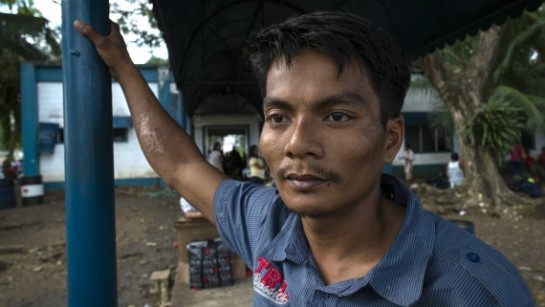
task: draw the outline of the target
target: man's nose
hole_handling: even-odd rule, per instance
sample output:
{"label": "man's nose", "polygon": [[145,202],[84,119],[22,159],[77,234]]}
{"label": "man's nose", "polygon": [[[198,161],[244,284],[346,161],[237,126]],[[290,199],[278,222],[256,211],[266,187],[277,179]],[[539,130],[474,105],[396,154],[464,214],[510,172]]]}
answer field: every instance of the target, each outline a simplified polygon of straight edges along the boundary
{"label": "man's nose", "polygon": [[289,134],[287,142],[285,146],[285,156],[292,158],[303,158],[307,156],[312,156],[316,158],[319,158],[323,156],[323,147],[320,126],[319,124],[314,122],[310,119],[298,119],[289,130]]}

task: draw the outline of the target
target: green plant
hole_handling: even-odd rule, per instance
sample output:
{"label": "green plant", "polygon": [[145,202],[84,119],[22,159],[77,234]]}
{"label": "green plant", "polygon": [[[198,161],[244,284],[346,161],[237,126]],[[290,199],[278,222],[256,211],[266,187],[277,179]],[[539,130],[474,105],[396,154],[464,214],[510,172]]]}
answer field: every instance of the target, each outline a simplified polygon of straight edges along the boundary
{"label": "green plant", "polygon": [[512,102],[513,96],[517,96],[516,91],[510,88],[499,86],[489,100],[484,105],[482,109],[469,119],[463,129],[464,135],[473,146],[487,148],[495,154],[496,160],[500,165],[503,163],[505,155],[508,153],[512,145],[519,142],[522,132],[525,128],[526,117],[522,108]]}

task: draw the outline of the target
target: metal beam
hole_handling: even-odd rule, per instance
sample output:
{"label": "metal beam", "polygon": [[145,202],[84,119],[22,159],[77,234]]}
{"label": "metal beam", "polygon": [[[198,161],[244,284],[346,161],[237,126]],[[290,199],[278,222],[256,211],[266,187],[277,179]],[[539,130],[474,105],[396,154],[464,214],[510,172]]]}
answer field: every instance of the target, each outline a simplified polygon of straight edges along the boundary
{"label": "metal beam", "polygon": [[106,34],[110,31],[109,16],[109,5],[107,0],[62,0],[62,35],[64,99],[65,155],[67,267],[67,285],[68,307],[117,306],[117,290],[113,159],[112,119],[111,76],[92,44],[76,32],[73,26],[74,19],[81,19],[92,25],[99,33]]}

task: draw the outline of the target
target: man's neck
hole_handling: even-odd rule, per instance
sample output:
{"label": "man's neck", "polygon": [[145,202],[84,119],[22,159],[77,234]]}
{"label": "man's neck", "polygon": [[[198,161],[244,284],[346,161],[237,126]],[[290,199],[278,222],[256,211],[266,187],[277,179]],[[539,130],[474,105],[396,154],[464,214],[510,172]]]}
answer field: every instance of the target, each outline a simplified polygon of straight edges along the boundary
{"label": "man's neck", "polygon": [[350,279],[361,277],[368,273],[383,257],[399,231],[405,215],[405,208],[394,204],[391,200],[381,196],[375,205],[361,205],[347,212],[326,218],[315,219],[311,218],[303,218],[302,225],[312,253],[326,283],[331,284]]}

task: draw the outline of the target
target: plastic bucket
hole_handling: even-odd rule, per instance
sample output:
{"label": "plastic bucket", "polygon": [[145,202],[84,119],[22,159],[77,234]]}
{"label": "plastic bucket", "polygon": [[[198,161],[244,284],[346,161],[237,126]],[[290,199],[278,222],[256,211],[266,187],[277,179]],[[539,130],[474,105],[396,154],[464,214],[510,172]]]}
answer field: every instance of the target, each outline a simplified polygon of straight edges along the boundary
{"label": "plastic bucket", "polygon": [[5,209],[12,208],[16,207],[15,186],[14,181],[10,179],[0,179],[0,209]]}
{"label": "plastic bucket", "polygon": [[25,206],[39,204],[44,204],[44,189],[42,181],[42,175],[36,175],[34,176],[26,176],[21,178],[21,197],[22,205]]}

